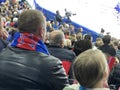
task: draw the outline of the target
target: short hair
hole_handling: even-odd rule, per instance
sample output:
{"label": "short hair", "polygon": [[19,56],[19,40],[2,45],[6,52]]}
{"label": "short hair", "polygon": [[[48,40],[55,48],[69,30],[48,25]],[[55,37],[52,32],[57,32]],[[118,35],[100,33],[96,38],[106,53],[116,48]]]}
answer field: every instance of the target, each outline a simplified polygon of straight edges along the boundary
{"label": "short hair", "polygon": [[57,45],[61,43],[61,41],[65,40],[65,37],[63,32],[58,30],[56,31],[52,31],[49,35],[49,40],[50,44]]}
{"label": "short hair", "polygon": [[76,36],[77,40],[82,40],[83,38],[82,33],[78,33]]}
{"label": "short hair", "polygon": [[120,42],[118,45],[118,49],[120,50]]}
{"label": "short hair", "polygon": [[98,47],[102,46],[103,45],[103,41],[102,38],[96,38],[95,46]]}
{"label": "short hair", "polygon": [[109,44],[111,40],[111,36],[109,35],[105,35],[102,39],[104,44]]}
{"label": "short hair", "polygon": [[80,84],[82,86],[88,88],[92,88],[101,80],[102,80],[104,74],[107,69],[108,71],[107,65],[107,61],[104,54],[99,50],[97,49],[90,49],[80,54],[76,59],[73,65],[73,69],[75,77]]}
{"label": "short hair", "polygon": [[67,47],[71,47],[71,40],[69,39],[65,39],[65,46]]}
{"label": "short hair", "polygon": [[116,55],[116,51],[112,46],[106,45],[102,45],[104,46],[99,47],[100,50],[107,55],[109,55],[115,57]]}
{"label": "short hair", "polygon": [[101,33],[104,33],[105,31],[102,27],[101,29]]}
{"label": "short hair", "polygon": [[81,53],[87,50],[92,48],[92,42],[91,41],[86,39],[87,40],[80,40],[75,42],[74,47],[74,51],[77,56]]}
{"label": "short hair", "polygon": [[18,28],[20,32],[36,33],[37,33],[37,29],[41,26],[42,27],[46,27],[45,20],[42,12],[41,12],[37,10],[27,10],[23,11],[20,15],[20,16],[18,20]]}
{"label": "short hair", "polygon": [[92,36],[89,34],[85,34],[83,37],[83,39],[87,39],[92,41]]}

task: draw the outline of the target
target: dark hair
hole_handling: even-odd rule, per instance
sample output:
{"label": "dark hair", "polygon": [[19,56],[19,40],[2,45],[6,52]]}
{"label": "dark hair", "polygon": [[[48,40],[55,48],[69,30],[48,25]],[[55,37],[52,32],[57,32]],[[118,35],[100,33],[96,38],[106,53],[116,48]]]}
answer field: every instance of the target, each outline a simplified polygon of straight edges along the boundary
{"label": "dark hair", "polygon": [[77,56],[81,53],[87,50],[92,48],[92,42],[91,41],[86,39],[87,40],[80,40],[76,42],[75,41],[74,47],[74,51],[76,55]]}
{"label": "dark hair", "polygon": [[106,31],[102,28],[101,27],[101,32],[104,33]]}
{"label": "dark hair", "polygon": [[20,15],[20,16],[18,20],[18,28],[20,32],[26,32],[33,33],[37,33],[37,32],[38,27],[42,26],[40,27],[45,27],[45,21],[43,15],[40,11],[36,10],[27,10],[23,11]]}
{"label": "dark hair", "polygon": [[91,40],[92,39],[91,35],[88,34],[84,36],[84,39]]}
{"label": "dark hair", "polygon": [[109,35],[105,35],[102,39],[104,44],[109,44],[111,40],[111,36]]}
{"label": "dark hair", "polygon": [[108,54],[111,56],[116,56],[116,52],[114,48],[108,45],[104,45],[100,47],[99,48],[103,53]]}
{"label": "dark hair", "polygon": [[118,48],[120,51],[120,44],[118,44]]}

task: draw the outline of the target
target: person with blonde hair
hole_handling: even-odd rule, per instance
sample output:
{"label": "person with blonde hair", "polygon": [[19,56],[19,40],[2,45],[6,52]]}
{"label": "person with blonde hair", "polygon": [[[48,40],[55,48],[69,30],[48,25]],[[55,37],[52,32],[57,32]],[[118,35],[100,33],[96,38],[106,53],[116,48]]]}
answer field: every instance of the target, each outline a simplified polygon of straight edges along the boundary
{"label": "person with blonde hair", "polygon": [[8,36],[8,32],[4,29],[3,22],[4,24],[3,19],[3,18],[4,17],[0,16],[0,38],[2,39],[6,39]]}
{"label": "person with blonde hair", "polygon": [[80,86],[77,87],[73,89],[70,89],[69,87],[65,87],[67,88],[63,90],[109,90],[109,88],[104,88],[104,87],[107,83],[106,84],[108,77],[108,68],[107,61],[104,54],[99,50],[98,49],[94,50],[92,49],[90,49],[80,54],[76,59],[73,65],[74,75],[77,81],[79,82]]}
{"label": "person with blonde hair", "polygon": [[8,36],[8,32],[4,29],[3,24],[2,16],[0,16],[0,52],[5,48],[7,47],[8,43],[6,40],[6,39]]}

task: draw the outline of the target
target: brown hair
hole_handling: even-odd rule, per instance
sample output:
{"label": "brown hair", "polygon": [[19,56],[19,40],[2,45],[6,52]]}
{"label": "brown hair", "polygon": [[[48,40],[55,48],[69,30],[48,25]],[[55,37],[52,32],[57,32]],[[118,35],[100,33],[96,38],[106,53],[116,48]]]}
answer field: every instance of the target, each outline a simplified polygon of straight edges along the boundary
{"label": "brown hair", "polygon": [[90,49],[80,54],[76,59],[73,66],[74,73],[75,77],[80,84],[82,86],[88,88],[93,88],[101,79],[102,81],[103,76],[107,66],[107,62],[105,61],[107,61],[104,54],[99,50],[98,49],[94,50],[92,49]]}
{"label": "brown hair", "polygon": [[46,28],[44,16],[43,15],[40,11],[36,10],[27,10],[23,11],[20,15],[20,16],[18,20],[18,28],[20,32],[26,32],[33,33],[37,33],[37,30],[40,26]]}
{"label": "brown hair", "polygon": [[96,47],[99,47],[103,45],[103,43],[102,38],[97,38],[95,44]]}

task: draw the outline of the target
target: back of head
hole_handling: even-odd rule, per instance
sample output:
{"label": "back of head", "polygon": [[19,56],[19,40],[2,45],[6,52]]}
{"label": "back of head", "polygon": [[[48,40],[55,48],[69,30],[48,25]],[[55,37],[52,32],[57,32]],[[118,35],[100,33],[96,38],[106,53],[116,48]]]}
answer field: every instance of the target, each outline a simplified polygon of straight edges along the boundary
{"label": "back of head", "polygon": [[101,33],[104,33],[105,31],[102,27],[101,29]]}
{"label": "back of head", "polygon": [[57,9],[56,14],[59,14],[59,11]]}
{"label": "back of head", "polygon": [[82,38],[82,33],[78,33],[76,36],[77,40],[82,40],[83,36]]}
{"label": "back of head", "polygon": [[92,42],[91,41],[86,39],[87,40],[80,40],[76,42],[75,41],[74,48],[74,52],[75,52],[77,56],[81,53],[87,50],[92,48]]}
{"label": "back of head", "polygon": [[[96,49],[97,50],[90,49],[80,54],[76,59],[73,66],[74,73],[75,77],[80,84],[82,86],[86,88],[94,88],[97,83],[102,80],[103,77],[105,72],[108,71],[107,66],[107,61],[104,55],[100,50]],[[99,88],[98,86],[97,88]]]}
{"label": "back of head", "polygon": [[18,28],[20,32],[25,32],[37,34],[38,32],[37,31],[39,27],[46,28],[44,16],[43,15],[40,11],[36,10],[27,10],[23,11],[20,15],[20,16],[18,20]]}
{"label": "back of head", "polygon": [[49,36],[49,40],[50,44],[55,45],[59,45],[63,43],[64,43],[65,37],[63,32],[58,30],[54,31],[52,31]]}
{"label": "back of head", "polygon": [[87,34],[82,38],[92,41],[92,36],[88,34]]}
{"label": "back of head", "polygon": [[110,35],[106,35],[102,38],[103,40],[104,45],[105,44],[109,44],[111,40],[111,36]]}
{"label": "back of head", "polygon": [[104,46],[104,45],[98,48],[104,53],[109,56],[111,56],[115,57],[116,55],[116,51],[113,47],[109,46]]}
{"label": "back of head", "polygon": [[69,39],[65,39],[65,43],[64,43],[66,47],[71,47],[71,40]]}

